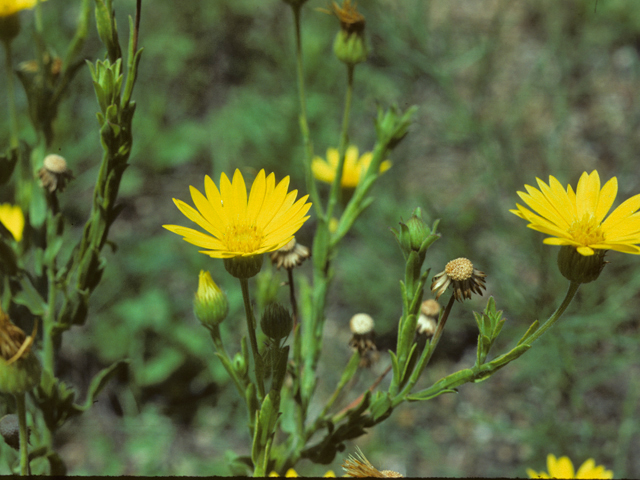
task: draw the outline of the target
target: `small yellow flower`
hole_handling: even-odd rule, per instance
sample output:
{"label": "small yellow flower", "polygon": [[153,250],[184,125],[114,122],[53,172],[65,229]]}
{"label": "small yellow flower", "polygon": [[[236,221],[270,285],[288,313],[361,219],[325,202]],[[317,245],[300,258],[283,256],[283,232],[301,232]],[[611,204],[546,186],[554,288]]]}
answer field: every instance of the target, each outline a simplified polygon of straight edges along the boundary
{"label": "small yellow flower", "polygon": [[260,171],[253,183],[248,197],[244,180],[240,171],[236,170],[231,183],[226,175],[222,172],[219,190],[209,176],[205,176],[205,196],[191,185],[190,190],[196,209],[180,200],[174,199],[174,203],[185,216],[209,233],[205,234],[190,228],[174,225],[163,225],[169,231],[183,236],[183,240],[206,249],[200,252],[215,258],[229,259],[239,257],[251,257],[279,249],[293,239],[296,232],[309,217],[305,216],[312,203],[306,203],[308,195],[296,201],[297,189],[287,193],[290,177],[286,177],[276,185],[274,173],[266,176],[264,169]]}
{"label": "small yellow flower", "polygon": [[[291,468],[285,473],[285,477],[291,477],[289,478],[299,477],[299,476],[296,471],[292,468]],[[335,478],[335,474],[332,470],[328,470],[323,477],[328,477]],[[269,477],[279,477],[279,476],[276,471],[272,471],[269,475]]]}
{"label": "small yellow flower", "polygon": [[[365,152],[360,158],[358,148],[352,145],[347,148],[343,170],[341,186],[345,188],[355,188],[366,172],[370,164],[373,157],[373,152]],[[334,181],[339,161],[339,153],[337,149],[329,148],[327,151],[327,161],[317,156],[312,160],[312,169],[314,177],[319,180],[326,183],[331,183]],[[386,160],[381,163],[379,171],[383,173],[391,168],[392,162]]]}
{"label": "small yellow flower", "polygon": [[1,205],[0,206],[0,221],[13,236],[16,241],[21,241],[25,223],[23,212],[19,206],[13,206],[10,204],[6,203]]}
{"label": "small yellow flower", "polygon": [[26,9],[32,9],[36,5],[37,1],[35,0],[0,0],[0,17],[5,17]]}
{"label": "small yellow flower", "polygon": [[549,454],[547,458],[547,467],[549,473],[543,472],[536,472],[531,469],[527,469],[528,478],[548,478],[579,479],[609,479],[613,478],[613,471],[606,470],[604,466],[596,466],[594,459],[589,459],[582,464],[576,474],[571,460],[565,456],[556,459],[555,455]]}
{"label": "small yellow flower", "polygon": [[538,213],[537,214],[518,204],[517,209],[509,211],[530,222],[528,227],[552,236],[543,240],[544,244],[573,246],[582,256],[592,256],[596,250],[615,250],[625,253],[640,254],[640,215],[635,213],[640,207],[640,195],[636,195],[622,203],[605,219],[614,202],[618,187],[616,177],[611,178],[601,189],[599,174],[595,170],[590,174],[584,172],[580,178],[575,192],[569,184],[566,191],[555,177],[549,176],[549,185],[536,178],[540,190],[525,184],[528,193],[518,192],[518,194],[527,205]]}

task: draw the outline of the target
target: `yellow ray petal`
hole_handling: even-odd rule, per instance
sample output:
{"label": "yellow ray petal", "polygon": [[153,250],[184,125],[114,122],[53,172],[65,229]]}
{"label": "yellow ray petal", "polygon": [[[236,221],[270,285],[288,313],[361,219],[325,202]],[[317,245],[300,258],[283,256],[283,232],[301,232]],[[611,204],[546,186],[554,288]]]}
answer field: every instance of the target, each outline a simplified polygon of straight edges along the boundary
{"label": "yellow ray petal", "polygon": [[219,229],[212,225],[197,211],[192,207],[184,202],[178,199],[173,199],[174,203],[183,214],[192,221],[202,228],[206,230],[213,235],[219,237]]}
{"label": "yellow ray petal", "polygon": [[617,194],[618,186],[616,177],[613,177],[605,184],[600,192],[597,206],[595,211],[595,215],[597,223],[601,223],[611,208]]}
{"label": "yellow ray petal", "polygon": [[585,214],[593,214],[596,210],[598,202],[598,198],[600,191],[600,180],[597,171],[594,170],[591,174],[583,173],[578,183],[576,194],[577,215],[580,220]]}

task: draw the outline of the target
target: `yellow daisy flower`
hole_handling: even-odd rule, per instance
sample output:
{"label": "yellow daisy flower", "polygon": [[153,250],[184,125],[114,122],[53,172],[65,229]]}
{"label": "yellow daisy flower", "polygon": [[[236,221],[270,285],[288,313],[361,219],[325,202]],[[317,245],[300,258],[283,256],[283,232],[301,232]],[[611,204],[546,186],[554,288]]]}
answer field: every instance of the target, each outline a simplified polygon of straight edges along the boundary
{"label": "yellow daisy flower", "polygon": [[5,17],[13,14],[25,9],[29,9],[33,8],[37,4],[36,0],[0,0],[0,17]]}
{"label": "yellow daisy flower", "polygon": [[240,171],[236,169],[232,181],[222,172],[219,190],[209,176],[205,176],[205,195],[190,185],[190,190],[195,209],[179,199],[173,199],[175,204],[186,217],[208,232],[206,234],[190,228],[174,225],[162,225],[168,230],[182,236],[185,241],[206,249],[200,252],[215,258],[249,257],[276,250],[286,245],[309,217],[305,216],[312,203],[306,203],[308,195],[296,201],[297,189],[287,193],[289,182],[288,175],[276,185],[274,173],[266,176],[264,169],[260,171],[253,183],[248,198],[245,183]]}
{"label": "yellow daisy flower", "polygon": [[[343,170],[341,186],[345,188],[355,188],[366,172],[370,164],[373,157],[373,152],[365,152],[360,158],[358,148],[352,145],[347,148]],[[331,183],[334,181],[339,161],[339,153],[337,149],[330,147],[327,151],[327,161],[317,156],[312,161],[312,171],[315,178],[326,183]],[[381,163],[379,170],[381,174],[391,168],[392,162],[387,159]]]}
{"label": "yellow daisy flower", "polygon": [[568,457],[564,456],[557,459],[554,455],[549,454],[547,458],[547,467],[549,473],[543,472],[536,472],[531,469],[527,469],[528,478],[539,478],[586,479],[609,479],[613,478],[613,471],[606,470],[604,466],[596,466],[594,459],[589,459],[582,464],[576,473],[573,465],[571,461]]}
{"label": "yellow daisy flower", "polygon": [[518,192],[522,200],[531,208],[537,212],[537,214],[518,204],[516,210],[509,211],[530,222],[528,227],[552,236],[543,240],[544,244],[573,246],[582,256],[592,256],[595,249],[608,250],[615,250],[625,253],[640,254],[640,247],[636,244],[640,243],[640,213],[635,213],[640,207],[640,195],[636,195],[622,203],[605,219],[616,197],[618,185],[616,177],[611,178],[601,189],[599,174],[595,170],[590,174],[584,172],[580,178],[575,192],[569,184],[565,190],[555,177],[549,176],[549,185],[536,178],[540,190],[525,184],[528,193]]}
{"label": "yellow daisy flower", "polygon": [[0,205],[0,223],[2,223],[13,236],[16,241],[21,241],[25,223],[23,212],[19,206],[13,206],[8,203]]}

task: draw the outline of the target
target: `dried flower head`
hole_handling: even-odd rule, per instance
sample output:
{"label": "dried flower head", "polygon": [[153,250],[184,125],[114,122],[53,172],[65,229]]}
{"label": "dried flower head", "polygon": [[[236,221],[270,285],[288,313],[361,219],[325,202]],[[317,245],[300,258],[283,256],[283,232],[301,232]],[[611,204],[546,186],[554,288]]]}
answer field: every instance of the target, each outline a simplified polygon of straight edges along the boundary
{"label": "dried flower head", "polygon": [[444,271],[434,276],[430,290],[436,294],[436,299],[440,297],[447,289],[453,283],[454,296],[457,301],[461,302],[465,299],[470,299],[473,292],[482,295],[482,289],[486,289],[485,284],[484,286],[486,274],[474,268],[472,262],[465,258],[459,258],[449,262],[446,266]]}
{"label": "dried flower head", "polygon": [[344,0],[342,7],[338,5],[335,1],[329,6],[329,10],[319,9],[322,11],[334,15],[339,19],[342,30],[349,34],[353,33],[362,34],[365,28],[365,19],[363,15],[357,11],[357,3],[351,3],[351,0]]}
{"label": "dried flower head", "polygon": [[353,316],[350,321],[350,328],[353,335],[349,343],[350,347],[358,351],[361,357],[360,367],[370,367],[378,358],[377,348],[374,342],[375,338],[374,323],[373,318],[367,314],[360,313]]}
{"label": "dried flower head", "polygon": [[22,330],[11,322],[8,315],[0,309],[0,392],[16,394],[26,392],[35,386],[40,380],[41,367],[36,356],[31,353],[31,349],[37,330],[37,323],[31,336],[26,336]]}
{"label": "dried flower head", "polygon": [[366,458],[361,451],[359,447],[356,447],[357,451],[355,457],[350,454],[341,467],[346,471],[345,477],[363,477],[386,478],[400,478],[405,476],[397,472],[389,470],[383,470],[381,471],[375,468]]}
{"label": "dried flower head", "polygon": [[420,314],[417,321],[416,328],[417,335],[424,335],[428,337],[433,336],[437,327],[438,316],[441,308],[438,302],[433,299],[427,299],[421,305]]}
{"label": "dried flower head", "polygon": [[289,243],[277,250],[270,253],[270,258],[272,262],[279,270],[283,265],[285,269],[290,270],[302,264],[306,259],[310,257],[311,253],[309,248],[303,245],[297,243],[295,237],[289,241]]}
{"label": "dried flower head", "polygon": [[38,172],[38,176],[40,180],[40,186],[47,189],[51,193],[57,190],[62,192],[66,186],[67,182],[73,179],[74,177],[70,169],[68,169],[66,160],[62,156],[55,154],[51,154],[46,156],[43,162],[43,166]]}

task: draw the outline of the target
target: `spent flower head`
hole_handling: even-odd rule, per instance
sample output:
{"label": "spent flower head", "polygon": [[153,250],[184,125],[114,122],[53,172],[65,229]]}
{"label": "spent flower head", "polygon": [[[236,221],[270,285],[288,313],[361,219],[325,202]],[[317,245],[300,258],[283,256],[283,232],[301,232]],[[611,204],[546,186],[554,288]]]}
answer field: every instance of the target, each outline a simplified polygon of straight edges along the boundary
{"label": "spent flower head", "polygon": [[296,200],[297,190],[288,192],[289,176],[276,184],[273,172],[268,177],[262,169],[254,181],[248,196],[244,180],[240,171],[236,169],[232,181],[222,172],[219,190],[209,176],[205,176],[205,195],[190,185],[191,196],[196,208],[192,207],[180,200],[174,199],[175,204],[184,215],[207,232],[206,234],[190,228],[174,225],[163,225],[169,231],[183,236],[184,240],[205,249],[200,252],[215,258],[233,260],[237,259],[243,268],[234,269],[227,261],[225,265],[232,275],[246,278],[254,275],[259,271],[261,264],[261,254],[279,249],[293,239],[295,233],[309,217],[305,216],[312,203],[306,203],[308,195]]}
{"label": "spent flower head", "polygon": [[349,455],[342,465],[342,467],[345,471],[345,477],[363,477],[386,478],[401,478],[405,476],[397,472],[389,470],[379,470],[372,465],[363,454],[359,447],[355,447],[357,448],[356,456]]}
{"label": "spent flower head", "polygon": [[0,205],[0,221],[4,226],[12,235],[16,241],[21,241],[23,233],[25,222],[24,214],[19,206],[14,206],[8,203]]}
{"label": "spent flower head", "polygon": [[521,198],[534,212],[518,204],[516,209],[509,211],[529,222],[528,227],[549,235],[543,242],[550,245],[570,246],[583,256],[593,256],[596,250],[615,250],[625,253],[640,254],[640,217],[636,212],[640,207],[640,194],[632,197],[621,204],[607,217],[616,197],[618,186],[616,177],[612,178],[601,188],[598,172],[594,170],[591,174],[583,173],[578,182],[575,192],[569,184],[566,190],[555,177],[549,176],[549,185],[536,178],[540,190],[525,184],[526,192],[517,192]]}
{"label": "spent flower head", "polygon": [[[360,158],[357,146],[352,145],[347,148],[346,152],[341,185],[344,188],[356,188],[360,181],[364,176],[372,160],[373,156],[373,152],[365,152]],[[312,161],[312,171],[315,178],[326,183],[331,183],[334,181],[339,162],[339,151],[334,148],[327,149],[327,157],[326,161],[317,155]],[[385,160],[380,165],[379,172],[383,173],[393,166],[391,161]]]}
{"label": "spent flower head", "polygon": [[445,270],[435,275],[432,280],[431,291],[435,293],[437,300],[452,284],[454,291],[454,296],[457,301],[461,302],[465,299],[470,299],[472,293],[476,293],[482,296],[482,289],[486,289],[485,282],[486,274],[474,268],[472,262],[462,257],[451,261],[445,266]]}
{"label": "spent flower head", "polygon": [[547,458],[547,464],[548,472],[537,472],[529,468],[527,471],[529,478],[548,478],[577,479],[609,479],[613,478],[613,472],[600,465],[596,465],[594,459],[589,459],[581,465],[576,473],[574,467],[571,461],[568,457],[564,456],[556,459],[555,455],[549,454]]}
{"label": "spent flower head", "polygon": [[72,171],[68,168],[66,160],[62,156],[55,154],[51,154],[44,157],[43,166],[38,172],[40,186],[46,189],[51,193],[57,190],[61,192],[65,189],[67,182],[74,178]]}
{"label": "spent flower head", "polygon": [[310,257],[311,253],[309,248],[296,242],[294,237],[289,243],[277,250],[270,253],[270,257],[271,261],[279,270],[283,265],[286,270],[291,270],[296,267],[301,266],[306,259]]}
{"label": "spent flower head", "polygon": [[12,323],[8,315],[0,309],[0,392],[15,394],[20,394],[32,389],[40,381],[41,367],[38,359],[31,351],[36,333],[37,323],[31,336],[26,336],[22,329]]}

